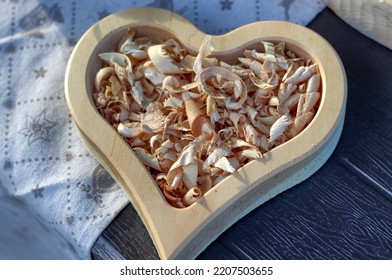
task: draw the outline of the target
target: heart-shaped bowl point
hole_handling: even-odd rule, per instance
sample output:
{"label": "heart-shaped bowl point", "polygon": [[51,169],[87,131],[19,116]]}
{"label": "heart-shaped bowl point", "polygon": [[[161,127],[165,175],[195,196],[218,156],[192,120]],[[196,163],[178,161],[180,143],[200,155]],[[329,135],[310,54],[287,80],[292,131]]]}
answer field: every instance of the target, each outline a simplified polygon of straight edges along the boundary
{"label": "heart-shaped bowl point", "polygon": [[191,55],[196,55],[206,35],[181,16],[164,10],[149,8],[142,8],[123,11],[106,17],[90,28],[83,36],[75,47],[68,64],[65,80],[65,90],[67,103],[75,123],[86,146],[119,184],[125,192],[143,220],[162,259],[178,258],[183,259],[194,258],[223,231],[254,208],[280,193],[306,179],[321,167],[332,153],[339,139],[343,125],[347,91],[345,72],[341,62],[334,50],[321,36],[306,28],[292,23],[275,21],[259,22],[247,25],[221,36],[212,36],[214,51],[212,56],[231,64],[236,64],[245,49],[262,49],[260,41],[285,42],[287,48],[318,65],[318,69],[321,79],[321,100],[316,114],[310,124],[298,135],[268,152],[260,159],[251,161],[216,185],[195,203],[184,209],[175,208],[168,203],[149,172],[121,136],[99,113],[92,96],[95,91],[95,75],[103,65],[98,55],[102,53],[116,51],[119,42],[128,28],[136,29],[137,35],[163,39],[176,39]]}

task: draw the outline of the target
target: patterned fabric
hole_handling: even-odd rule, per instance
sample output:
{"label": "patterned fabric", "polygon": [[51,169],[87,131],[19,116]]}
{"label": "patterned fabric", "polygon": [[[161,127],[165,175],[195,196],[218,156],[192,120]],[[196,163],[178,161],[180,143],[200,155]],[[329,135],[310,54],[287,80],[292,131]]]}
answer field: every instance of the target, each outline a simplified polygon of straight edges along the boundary
{"label": "patterned fabric", "polygon": [[90,258],[90,250],[99,235],[128,201],[121,189],[84,147],[79,137],[66,105],[63,84],[66,64],[74,46],[83,33],[98,20],[112,13],[129,8],[146,6],[163,8],[181,14],[205,32],[211,34],[223,34],[247,23],[263,20],[286,20],[305,25],[325,7],[322,1],[306,0],[276,0],[236,1],[232,0],[178,1],[156,1],[148,0],[128,1],[112,0],[108,1],[4,0],[0,2],[2,13],[0,21],[0,52],[2,59],[0,70],[0,106],[1,110],[0,135],[0,211],[3,215],[0,219],[0,258],[26,259],[53,258]]}

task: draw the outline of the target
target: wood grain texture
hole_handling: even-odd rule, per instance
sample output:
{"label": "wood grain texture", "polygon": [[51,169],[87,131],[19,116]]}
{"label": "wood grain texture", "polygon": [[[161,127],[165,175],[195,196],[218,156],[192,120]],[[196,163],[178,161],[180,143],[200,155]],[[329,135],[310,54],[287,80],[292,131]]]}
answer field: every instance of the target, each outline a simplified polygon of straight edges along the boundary
{"label": "wood grain texture", "polygon": [[[209,246],[198,258],[203,259],[329,259],[392,259],[391,216],[392,210],[391,185],[392,124],[390,111],[392,100],[392,82],[389,76],[392,71],[392,55],[391,51],[366,37],[343,22],[330,9],[325,9],[309,26],[329,41],[341,57],[346,70],[348,81],[348,100],[345,124],[341,139],[333,155],[319,171],[309,179],[257,208],[228,229]],[[124,221],[132,228],[135,212],[130,204],[124,210],[100,236],[109,246],[121,235],[118,242],[124,246],[116,245],[120,254],[128,259],[150,258],[156,254],[153,250],[142,257],[130,249],[129,243],[137,244],[136,235],[146,237],[140,246],[148,248],[152,243],[150,238],[141,232],[127,233],[120,224]],[[93,248],[96,258],[117,259],[117,254],[105,255],[98,241]]]}
{"label": "wood grain texture", "polygon": [[100,64],[99,53],[113,50],[127,28],[132,27],[141,36],[168,38],[177,38],[190,53],[198,49],[206,35],[197,29],[182,17],[167,11],[156,9],[134,9],[121,12],[107,17],[88,30],[75,47],[66,71],[65,87],[67,102],[72,116],[87,147],[125,191],[145,225],[161,258],[166,259],[178,258],[183,259],[194,258],[219,235],[235,222],[255,208],[282,192],[304,180],[320,168],[331,154],[340,136],[344,118],[346,99],[346,79],[341,62],[333,49],[324,39],[307,28],[287,22],[260,22],[241,27],[223,36],[212,37],[215,50],[212,55],[228,62],[234,61],[246,49],[252,49],[263,40],[272,41],[285,41],[287,47],[299,55],[317,63],[322,83],[322,98],[316,115],[306,129],[294,138],[269,152],[262,159],[252,161],[222,181],[195,203],[184,209],[177,209],[168,204],[148,171],[116,131],[99,115],[92,101],[94,79]]}
{"label": "wood grain texture", "polygon": [[[339,54],[345,67],[348,80],[348,97],[350,101],[347,106],[346,122],[341,141],[335,152],[352,167],[353,172],[360,172],[363,176],[367,176],[380,187],[392,192],[392,161],[388,157],[392,152],[392,115],[390,109],[392,105],[392,80],[390,76],[392,69],[392,51],[369,39],[352,28],[337,18],[330,22],[331,30],[325,30],[321,23],[326,16],[322,13],[320,21],[316,21],[309,26],[314,29],[323,31],[322,35],[332,44]],[[331,12],[327,10],[332,18]]]}
{"label": "wood grain texture", "polygon": [[[232,251],[241,252],[240,258],[245,259],[389,259],[392,255],[392,242],[389,228],[392,224],[391,202],[387,199],[380,196],[378,192],[367,186],[367,182],[355,175],[350,173],[337,159],[330,159],[316,174],[299,186],[283,193],[279,196],[258,208],[232,227],[230,231],[227,231],[219,241]],[[237,241],[241,238],[241,242]]]}

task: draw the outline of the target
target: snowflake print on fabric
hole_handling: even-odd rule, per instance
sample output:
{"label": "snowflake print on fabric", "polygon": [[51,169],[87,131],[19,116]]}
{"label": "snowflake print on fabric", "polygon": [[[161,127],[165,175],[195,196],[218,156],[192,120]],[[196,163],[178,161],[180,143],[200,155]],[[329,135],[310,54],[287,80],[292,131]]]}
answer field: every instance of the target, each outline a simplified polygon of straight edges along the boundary
{"label": "snowflake print on fabric", "polygon": [[296,1],[294,0],[282,0],[282,1],[279,5],[283,7],[285,10],[285,19],[288,20],[290,19],[289,14],[289,9],[292,3]]}
{"label": "snowflake print on fabric", "polygon": [[173,1],[171,0],[156,0],[151,3],[147,4],[146,7],[155,7],[170,10],[172,11],[173,9]]}
{"label": "snowflake print on fabric", "polygon": [[26,117],[25,127],[18,132],[27,137],[28,145],[30,145],[36,141],[45,141],[50,142],[49,131],[58,123],[48,119],[46,116],[46,111],[44,110],[35,117],[28,115]]}
{"label": "snowflake print on fabric", "polygon": [[64,18],[61,12],[61,8],[56,4],[49,7],[44,4],[37,6],[22,18],[21,19],[18,24],[20,28],[24,30],[27,34],[33,37],[40,38],[44,38],[44,34],[39,30],[45,26],[51,26],[52,22],[56,22],[60,23],[64,22]]}
{"label": "snowflake print on fabric", "polygon": [[92,183],[91,185],[83,183],[78,182],[77,185],[81,190],[86,193],[88,199],[92,199],[100,208],[104,207],[103,200],[103,194],[107,193],[111,193],[120,189],[118,186],[108,173],[107,173],[100,164],[93,171],[92,179]]}
{"label": "snowflake print on fabric", "polygon": [[34,70],[35,74],[36,74],[35,79],[42,78],[44,78],[47,71],[48,70],[44,69],[42,66],[38,69]]}
{"label": "snowflake print on fabric", "polygon": [[13,165],[11,161],[7,159],[7,161],[6,159],[3,165],[3,170],[6,171],[10,170],[10,172],[13,168]]}
{"label": "snowflake print on fabric", "polygon": [[39,198],[43,198],[43,193],[44,189],[39,187],[39,186],[38,184],[35,188],[31,189],[31,191],[33,194],[35,199]]}
{"label": "snowflake print on fabric", "polygon": [[98,19],[100,20],[108,16],[109,14],[110,16],[110,12],[109,12],[105,9],[99,12],[98,13]]}
{"label": "snowflake print on fabric", "polygon": [[233,3],[233,1],[227,0],[222,0],[224,1],[220,1],[221,7],[222,12],[224,10],[231,10],[231,7]]}
{"label": "snowflake print on fabric", "polygon": [[3,103],[4,104],[2,104],[4,108],[12,110],[14,106],[13,101],[13,100],[9,98],[10,99],[6,99]]}

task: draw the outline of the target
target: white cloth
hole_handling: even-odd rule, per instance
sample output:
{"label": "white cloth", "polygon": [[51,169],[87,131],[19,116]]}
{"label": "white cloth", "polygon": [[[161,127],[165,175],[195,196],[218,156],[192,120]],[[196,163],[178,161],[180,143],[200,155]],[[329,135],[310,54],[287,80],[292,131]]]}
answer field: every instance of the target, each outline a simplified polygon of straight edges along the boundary
{"label": "white cloth", "polygon": [[306,0],[281,0],[237,1],[233,0],[195,1],[154,1],[150,0],[128,1],[113,0],[107,1],[14,0],[1,2],[2,16],[0,20],[0,50],[2,61],[0,68],[0,105],[1,111],[0,134],[0,213],[5,214],[0,220],[0,259],[20,259],[91,258],[90,250],[98,236],[128,202],[124,193],[108,174],[87,151],[79,138],[65,101],[63,82],[67,61],[76,42],[89,27],[106,15],[128,8],[147,6],[164,8],[180,14],[192,22],[203,31],[210,34],[222,34],[242,25],[261,20],[286,20],[305,25],[309,23],[325,6],[322,1]]}

